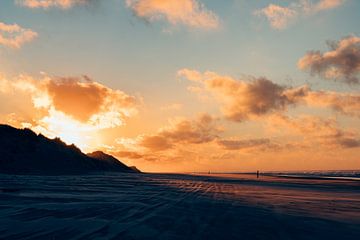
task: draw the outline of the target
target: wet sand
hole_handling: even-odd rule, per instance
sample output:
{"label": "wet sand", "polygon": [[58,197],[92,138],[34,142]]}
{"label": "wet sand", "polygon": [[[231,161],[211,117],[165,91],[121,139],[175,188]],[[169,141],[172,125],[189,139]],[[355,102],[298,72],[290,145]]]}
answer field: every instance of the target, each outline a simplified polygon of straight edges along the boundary
{"label": "wet sand", "polygon": [[255,175],[227,174],[196,175],[176,174],[110,174],[106,175],[62,176],[20,176],[0,175],[0,239],[328,239],[360,239],[360,181],[310,179],[283,178],[270,176],[261,176],[258,180]]}

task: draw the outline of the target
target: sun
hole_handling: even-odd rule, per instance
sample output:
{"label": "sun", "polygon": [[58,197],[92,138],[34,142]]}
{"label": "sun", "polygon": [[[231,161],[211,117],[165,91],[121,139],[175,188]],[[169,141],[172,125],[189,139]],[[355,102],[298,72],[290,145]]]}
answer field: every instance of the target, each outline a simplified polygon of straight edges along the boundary
{"label": "sun", "polygon": [[34,130],[47,136],[48,137],[53,138],[58,137],[67,144],[74,144],[82,150],[87,152],[96,148],[92,142],[93,137],[96,133],[98,129],[92,125],[87,123],[83,123],[76,120],[68,116],[63,113],[52,108],[49,112],[49,115],[46,116],[39,121],[40,123]]}

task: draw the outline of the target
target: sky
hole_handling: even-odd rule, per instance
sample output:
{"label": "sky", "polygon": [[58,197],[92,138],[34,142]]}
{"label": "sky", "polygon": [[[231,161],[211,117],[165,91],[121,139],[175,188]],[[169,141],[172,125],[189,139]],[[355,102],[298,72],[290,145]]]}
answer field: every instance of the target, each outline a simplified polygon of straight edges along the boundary
{"label": "sky", "polygon": [[59,137],[68,144],[74,143],[85,152],[101,150],[115,156],[123,162],[148,172],[241,171],[327,170],[360,169],[360,12],[360,0],[261,0],[257,1],[233,0],[1,0],[0,5],[0,123],[22,128],[29,128],[50,138]]}

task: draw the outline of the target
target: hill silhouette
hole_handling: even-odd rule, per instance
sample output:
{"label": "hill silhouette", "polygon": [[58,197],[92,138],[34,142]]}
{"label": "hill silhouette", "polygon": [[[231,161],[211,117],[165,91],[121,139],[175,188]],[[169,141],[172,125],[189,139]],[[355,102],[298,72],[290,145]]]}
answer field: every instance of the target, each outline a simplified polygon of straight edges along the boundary
{"label": "hill silhouette", "polygon": [[86,155],[78,148],[74,144],[68,145],[58,138],[50,139],[40,134],[38,135],[29,129],[19,129],[6,125],[0,124],[0,172],[11,174],[39,174],[43,175],[60,174],[78,174],[96,172],[109,172],[107,171],[133,173],[137,172],[132,168],[127,166],[112,156],[99,151]]}

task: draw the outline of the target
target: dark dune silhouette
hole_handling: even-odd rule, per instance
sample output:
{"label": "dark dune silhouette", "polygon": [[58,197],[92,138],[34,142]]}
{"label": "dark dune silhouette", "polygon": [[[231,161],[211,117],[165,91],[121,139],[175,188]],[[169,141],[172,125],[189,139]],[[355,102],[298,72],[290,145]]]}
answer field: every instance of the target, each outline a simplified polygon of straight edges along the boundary
{"label": "dark dune silhouette", "polygon": [[105,153],[101,151],[94,151],[96,152],[88,153],[87,156],[107,163],[111,165],[118,165],[118,166],[123,168],[124,171],[128,171],[141,172],[132,166],[130,167],[127,166],[121,162],[116,158],[111,155]]}
{"label": "dark dune silhouette", "polygon": [[67,145],[58,138],[50,139],[40,134],[38,135],[29,129],[17,129],[8,125],[0,125],[0,172],[12,174],[39,174],[43,175],[54,174],[79,174],[95,172],[105,172],[109,171],[133,173],[138,172],[122,163],[115,158],[100,151],[94,152],[87,155],[74,145]]}
{"label": "dark dune silhouette", "polygon": [[142,173],[141,172],[136,166],[130,166],[130,168],[134,171],[138,173]]}
{"label": "dark dune silhouette", "polygon": [[124,168],[129,169],[129,168],[135,172],[136,172],[140,173],[141,171],[135,166],[131,166],[129,167],[122,163],[116,158],[111,155],[105,153],[101,151],[96,151],[92,153],[89,153],[86,155],[92,158],[99,159],[99,160],[107,162],[111,164],[119,164],[123,166]]}

